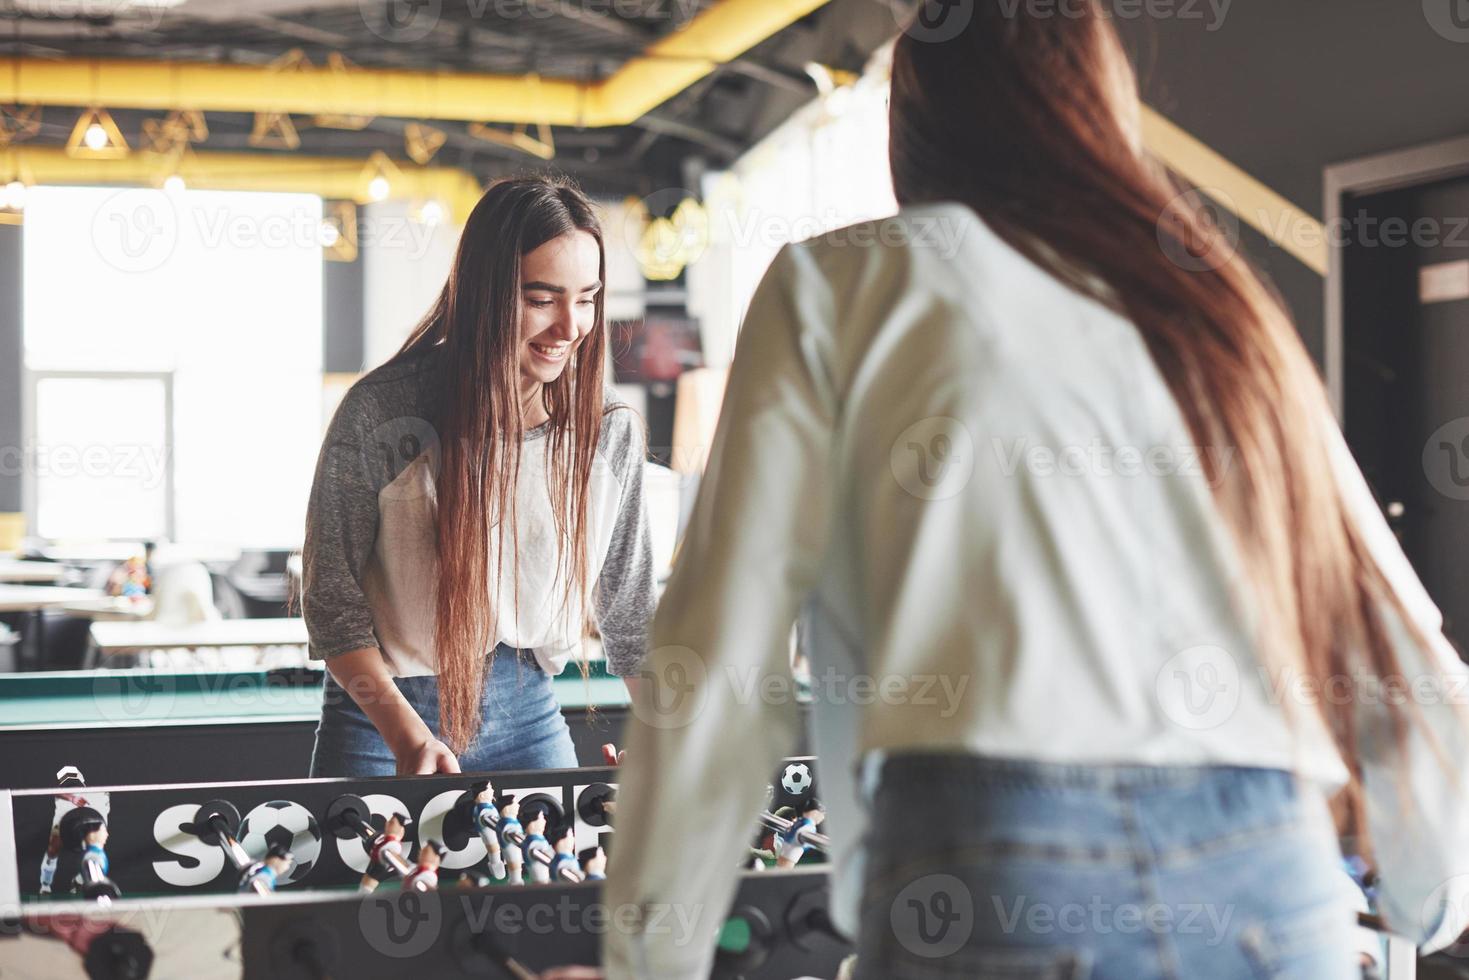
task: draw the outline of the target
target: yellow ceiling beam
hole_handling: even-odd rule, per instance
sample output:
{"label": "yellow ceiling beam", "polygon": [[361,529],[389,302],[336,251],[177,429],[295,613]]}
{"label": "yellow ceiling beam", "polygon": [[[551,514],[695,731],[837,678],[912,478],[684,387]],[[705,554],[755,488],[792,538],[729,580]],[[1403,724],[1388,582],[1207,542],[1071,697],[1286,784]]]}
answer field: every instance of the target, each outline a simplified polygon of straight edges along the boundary
{"label": "yellow ceiling beam", "polygon": [[104,105],[110,108],[244,112],[265,111],[311,115],[391,116],[404,118],[550,124],[595,127],[626,125],[770,36],[824,5],[830,0],[723,0],[597,84],[522,76],[354,68],[346,72],[329,66],[299,65],[288,70],[263,66],[171,61],[0,59],[0,104],[81,106]]}
{"label": "yellow ceiling beam", "polygon": [[1168,167],[1319,275],[1326,276],[1328,267],[1328,243],[1322,223],[1152,108],[1144,106],[1142,120],[1143,143]]}
{"label": "yellow ceiling beam", "polygon": [[[366,160],[351,158],[315,157],[292,154],[270,155],[196,151],[181,160],[177,171],[191,189],[313,193],[331,199],[363,200]],[[157,155],[138,153],[116,160],[93,160],[70,157],[60,148],[17,146],[10,151],[30,178],[41,185],[150,186],[163,174],[164,163]],[[390,196],[395,199],[437,200],[443,203],[448,220],[461,224],[482,194],[480,182],[466,171],[444,167],[419,168],[403,165],[394,176]],[[0,160],[0,164],[10,162],[9,153]]]}

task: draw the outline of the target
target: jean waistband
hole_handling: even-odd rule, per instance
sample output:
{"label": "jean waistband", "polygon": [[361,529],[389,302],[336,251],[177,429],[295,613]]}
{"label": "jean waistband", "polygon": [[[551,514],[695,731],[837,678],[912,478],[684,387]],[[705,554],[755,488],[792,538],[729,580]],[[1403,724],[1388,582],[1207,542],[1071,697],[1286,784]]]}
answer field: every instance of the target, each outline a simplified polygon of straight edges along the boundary
{"label": "jean waistband", "polygon": [[1221,765],[1192,765],[1084,764],[1052,763],[1023,759],[986,757],[963,753],[895,752],[883,758],[877,781],[882,786],[895,789],[909,783],[922,783],[927,790],[937,786],[963,788],[986,785],[1001,785],[1106,792],[1142,791],[1192,787],[1203,783],[1236,782],[1270,786],[1288,799],[1297,795],[1297,776],[1285,770]]}

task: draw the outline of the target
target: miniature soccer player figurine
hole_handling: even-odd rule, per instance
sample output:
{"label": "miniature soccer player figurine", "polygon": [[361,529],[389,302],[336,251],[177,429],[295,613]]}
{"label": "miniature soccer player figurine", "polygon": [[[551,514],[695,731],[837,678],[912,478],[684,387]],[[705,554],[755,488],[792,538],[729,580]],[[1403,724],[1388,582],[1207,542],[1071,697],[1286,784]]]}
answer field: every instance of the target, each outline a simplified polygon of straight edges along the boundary
{"label": "miniature soccer player figurine", "polygon": [[383,832],[377,835],[370,844],[368,869],[361,879],[359,886],[359,893],[372,893],[384,877],[392,873],[392,866],[384,856],[389,852],[402,855],[402,839],[407,825],[412,822],[410,817],[399,812],[395,812],[387,818]]}
{"label": "miniature soccer player figurine", "polygon": [[77,825],[78,842],[82,848],[81,868],[74,881],[74,888],[88,898],[107,899],[118,897],[121,892],[107,876],[110,864],[105,848],[109,835],[106,823],[96,811],[88,811]]}
{"label": "miniature soccer player figurine", "polygon": [[420,845],[417,865],[413,871],[403,879],[403,889],[423,892],[437,890],[439,881],[439,870],[446,847],[441,841],[431,839]]}
{"label": "miniature soccer player figurine", "polygon": [[519,803],[513,801],[508,803],[502,808],[499,833],[507,869],[509,884],[523,884],[523,853],[521,845],[524,839],[524,830],[519,819]]}
{"label": "miniature soccer player figurine", "polygon": [[294,859],[290,851],[278,844],[273,844],[270,848],[264,860],[253,863],[246,869],[241,878],[238,890],[242,893],[252,891],[261,894],[268,894],[275,891],[280,877],[288,873]]}
{"label": "miniature soccer player figurine", "polygon": [[550,834],[548,839],[554,854],[548,869],[548,877],[550,881],[579,881],[583,880],[575,853],[575,843],[574,828],[569,824],[557,828]]}
{"label": "miniature soccer player figurine", "polygon": [[581,851],[580,858],[584,879],[588,881],[598,881],[605,880],[605,872],[607,861],[607,855],[601,845]]}
{"label": "miniature soccer player figurine", "polygon": [[804,854],[807,846],[800,838],[801,832],[805,830],[814,831],[824,818],[825,814],[818,801],[813,798],[801,811],[801,817],[793,822],[788,830],[780,834],[776,843],[777,858],[776,863],[777,868],[790,868],[795,866]]}
{"label": "miniature soccer player figurine", "polygon": [[494,803],[494,787],[487,780],[475,798],[474,821],[487,850],[489,871],[494,878],[504,878],[506,874],[505,860],[502,853],[498,830],[501,818],[500,810]]}
{"label": "miniature soccer player figurine", "polygon": [[529,876],[532,883],[543,884],[551,881],[549,863],[554,854],[544,834],[546,823],[546,812],[539,808],[525,825],[526,834],[523,845],[523,856],[524,864],[529,870]]}

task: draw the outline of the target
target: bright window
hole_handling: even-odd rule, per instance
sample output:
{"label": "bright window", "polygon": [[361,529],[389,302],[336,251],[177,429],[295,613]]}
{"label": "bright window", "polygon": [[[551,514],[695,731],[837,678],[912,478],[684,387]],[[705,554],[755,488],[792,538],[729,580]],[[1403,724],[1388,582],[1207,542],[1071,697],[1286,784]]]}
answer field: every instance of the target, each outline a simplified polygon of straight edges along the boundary
{"label": "bright window", "polygon": [[[47,453],[46,439],[116,449],[119,440],[150,444],[159,437],[158,390],[108,375],[144,373],[169,377],[172,391],[173,537],[183,542],[255,546],[298,545],[321,427],[322,274],[320,198],[311,195],[200,191],[173,194],[141,189],[40,187],[28,194],[24,232],[24,329],[27,370],[89,375],[94,381],[47,385],[36,379],[33,428],[37,461]],[[126,473],[62,485],[36,470],[31,500],[39,524],[81,532],[105,521],[107,537],[137,536],[128,528],[154,521],[161,496]]]}

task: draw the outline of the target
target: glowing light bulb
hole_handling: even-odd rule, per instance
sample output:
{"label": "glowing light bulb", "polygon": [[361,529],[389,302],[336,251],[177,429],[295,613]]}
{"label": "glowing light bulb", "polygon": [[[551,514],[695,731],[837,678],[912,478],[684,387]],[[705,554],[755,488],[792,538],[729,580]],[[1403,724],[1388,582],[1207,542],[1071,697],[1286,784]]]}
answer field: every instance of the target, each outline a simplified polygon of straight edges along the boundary
{"label": "glowing light bulb", "polygon": [[368,193],[371,200],[376,202],[385,200],[389,195],[391,188],[389,180],[384,175],[379,175],[371,179],[368,188]]}
{"label": "glowing light bulb", "polygon": [[166,178],[163,184],[163,188],[167,193],[174,194],[178,194],[186,191],[186,183],[183,177],[177,174],[173,174]]}
{"label": "glowing light bulb", "polygon": [[20,210],[24,207],[27,189],[21,181],[13,180],[6,185],[3,192],[0,196],[0,206],[15,210]]}
{"label": "glowing light bulb", "polygon": [[329,248],[334,246],[340,239],[340,232],[335,223],[328,221],[323,221],[320,230],[320,235],[322,247]]}
{"label": "glowing light bulb", "polygon": [[422,223],[428,226],[435,226],[443,220],[444,214],[442,206],[437,201],[431,200],[425,203],[421,209],[420,214],[420,219]]}
{"label": "glowing light bulb", "polygon": [[84,141],[87,147],[93,151],[104,149],[108,144],[109,140],[107,132],[101,124],[94,122],[87,129],[84,135]]}

